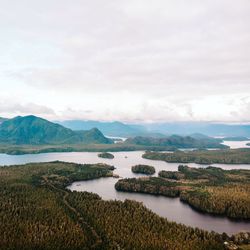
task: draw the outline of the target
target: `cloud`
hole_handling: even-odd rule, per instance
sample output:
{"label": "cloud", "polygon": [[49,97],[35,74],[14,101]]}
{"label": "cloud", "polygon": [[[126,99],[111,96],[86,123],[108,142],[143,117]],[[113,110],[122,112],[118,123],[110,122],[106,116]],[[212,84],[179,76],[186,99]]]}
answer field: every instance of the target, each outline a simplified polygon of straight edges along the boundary
{"label": "cloud", "polygon": [[0,101],[0,113],[3,117],[7,116],[7,117],[15,115],[27,115],[31,114],[40,115],[45,115],[46,117],[50,117],[51,115],[55,115],[55,112],[50,108],[32,103],[20,104],[16,103],[4,102]]}
{"label": "cloud", "polygon": [[[14,93],[22,103],[36,103],[54,110],[57,115],[63,118],[85,117],[93,119],[152,120],[240,120],[250,119],[246,110],[247,102],[234,103],[234,99],[250,97],[250,24],[250,2],[246,0],[223,0],[219,1],[211,0],[201,1],[197,0],[185,1],[145,0],[109,1],[104,4],[101,0],[85,1],[76,0],[70,3],[65,0],[43,1],[38,3],[28,0],[22,2],[15,0],[15,4],[7,2],[0,7],[0,28],[2,32],[0,44],[0,85],[6,97],[11,98]],[[83,112],[89,109],[93,112]]]}

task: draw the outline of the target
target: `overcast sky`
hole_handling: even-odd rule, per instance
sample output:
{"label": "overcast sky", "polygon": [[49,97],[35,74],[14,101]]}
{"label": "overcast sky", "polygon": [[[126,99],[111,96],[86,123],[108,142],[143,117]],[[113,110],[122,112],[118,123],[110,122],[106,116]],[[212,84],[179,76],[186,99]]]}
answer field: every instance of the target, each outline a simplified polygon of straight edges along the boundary
{"label": "overcast sky", "polygon": [[28,0],[0,0],[0,116],[12,117],[18,115],[34,114],[50,119],[70,119],[119,120],[129,122],[199,121],[250,122],[250,0],[106,0],[44,0],[40,1]]}

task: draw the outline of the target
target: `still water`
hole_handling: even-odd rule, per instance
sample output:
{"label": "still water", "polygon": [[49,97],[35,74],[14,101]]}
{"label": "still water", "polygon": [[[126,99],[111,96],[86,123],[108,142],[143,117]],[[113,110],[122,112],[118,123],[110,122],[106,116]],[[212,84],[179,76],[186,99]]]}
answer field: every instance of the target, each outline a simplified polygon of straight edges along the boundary
{"label": "still water", "polygon": [[223,144],[228,146],[232,149],[241,148],[250,148],[250,146],[246,145],[249,143],[250,143],[250,139],[249,141],[223,141],[222,145]]}
{"label": "still water", "polygon": [[[217,232],[225,232],[229,234],[235,233],[241,231],[250,231],[250,222],[236,221],[229,220],[228,218],[208,215],[200,213],[194,210],[188,205],[183,203],[177,198],[169,198],[161,196],[157,196],[141,194],[117,192],[114,187],[117,179],[113,178],[99,178],[101,179],[87,181],[75,182],[67,188],[71,190],[93,192],[99,194],[104,199],[119,199],[117,200],[132,199],[141,202],[150,209],[161,216],[168,218],[168,220],[173,221],[194,227],[197,227],[208,230],[213,230]],[[56,160],[79,163],[96,163],[101,162],[116,166],[114,173],[124,178],[127,177],[137,177],[140,175],[131,173],[131,166],[138,164],[145,164],[154,166],[156,169],[156,176],[159,170],[170,170],[175,171],[178,167],[179,163],[168,163],[161,161],[154,161],[141,158],[143,152],[137,151],[135,152],[118,152],[114,153],[115,159],[103,159],[98,157],[97,153],[81,152],[53,153],[18,155],[12,155],[0,154],[0,165],[5,165],[22,164],[32,162],[46,162]],[[234,165],[216,164],[214,165],[226,169],[250,169],[250,165]],[[204,167],[204,165],[192,164],[188,165],[192,167]]]}

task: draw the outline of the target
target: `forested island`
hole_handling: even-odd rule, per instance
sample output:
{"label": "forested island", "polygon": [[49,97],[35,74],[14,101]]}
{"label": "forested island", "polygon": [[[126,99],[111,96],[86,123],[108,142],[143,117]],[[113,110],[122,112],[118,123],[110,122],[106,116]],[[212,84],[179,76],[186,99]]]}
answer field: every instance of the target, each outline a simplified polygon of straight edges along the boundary
{"label": "forested island", "polygon": [[172,136],[158,138],[154,137],[138,136],[132,138],[128,138],[124,143],[131,144],[149,146],[156,146],[161,147],[166,146],[170,147],[172,146],[178,148],[195,148],[199,149],[210,148],[217,149],[215,148],[225,149],[230,147],[220,143],[223,141],[220,139],[215,138],[202,135],[185,136],[175,135],[170,135]]}
{"label": "forested island", "polygon": [[1,197],[0,210],[1,225],[0,229],[1,239],[1,249],[59,249],[63,250],[88,249],[166,249],[174,250],[183,249],[191,250],[196,249],[218,250],[224,248],[224,241],[240,239],[244,236],[234,236],[230,238],[228,236],[189,227],[169,221],[159,216],[147,209],[140,203],[128,200],[124,201],[105,201],[95,194],[84,192],[72,192],[64,188],[71,182],[77,180],[86,180],[95,178],[112,176],[113,167],[105,164],[89,164],[85,165],[55,161],[48,163],[32,163],[24,165],[18,165],[0,168],[0,193]]}
{"label": "forested island", "polygon": [[115,158],[114,157],[114,155],[110,153],[106,152],[102,152],[104,153],[100,153],[99,152],[98,157],[102,158],[111,159]]}
{"label": "forested island", "polygon": [[205,150],[183,151],[176,151],[172,153],[152,152],[148,151],[142,155],[143,158],[154,160],[160,160],[168,162],[179,163],[186,163],[209,164],[219,163],[224,164],[250,164],[250,149],[246,148],[241,149],[237,149],[217,150]]}
{"label": "forested island", "polygon": [[147,193],[157,195],[163,195],[169,197],[180,197],[180,199],[198,210],[213,214],[225,215],[231,218],[242,219],[250,219],[250,170],[224,170],[220,168],[213,167],[201,168],[191,168],[180,164],[178,171],[173,172],[169,171],[159,171],[159,177],[147,177],[120,179],[115,185],[116,190],[121,191]]}
{"label": "forested island", "polygon": [[155,168],[153,166],[145,165],[135,165],[134,167],[133,165],[131,169],[133,173],[137,173],[149,175],[153,175],[155,172]]}

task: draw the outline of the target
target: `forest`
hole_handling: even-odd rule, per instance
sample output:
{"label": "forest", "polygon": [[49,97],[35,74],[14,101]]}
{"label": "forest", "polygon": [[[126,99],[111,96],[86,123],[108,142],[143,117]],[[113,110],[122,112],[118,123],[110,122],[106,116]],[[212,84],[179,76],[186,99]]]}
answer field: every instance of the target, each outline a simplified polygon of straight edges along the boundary
{"label": "forest", "polygon": [[99,152],[98,157],[102,158],[111,159],[115,158],[114,157],[114,155],[110,153],[106,152],[102,152],[104,153],[100,153]]}
{"label": "forest", "polygon": [[153,175],[155,172],[155,168],[153,166],[145,165],[140,165],[142,164],[133,166],[132,167],[131,169],[133,173],[137,173],[149,175]]}
{"label": "forest", "polygon": [[149,151],[143,154],[143,158],[154,160],[160,160],[168,162],[179,163],[186,163],[209,164],[219,163],[224,164],[250,164],[250,149],[245,148],[243,149],[238,149],[216,150],[205,150],[183,151],[176,151],[172,153],[151,152]]}
{"label": "forest", "polygon": [[168,249],[172,250],[185,249],[206,249],[215,250],[224,249],[223,242],[230,239],[228,236],[189,227],[169,221],[157,215],[146,208],[140,203],[128,200],[124,201],[105,201],[95,194],[84,192],[72,192],[64,188],[71,182],[77,180],[86,180],[95,178],[112,176],[112,166],[101,164],[84,165],[57,161],[48,163],[34,163],[4,167],[0,167],[0,193],[1,197],[0,206],[1,234],[0,243],[1,249],[72,249]]}
{"label": "forest", "polygon": [[210,137],[203,135],[195,134],[197,135],[186,136],[174,135],[162,137],[158,138],[159,137],[139,136],[129,138],[124,142],[126,143],[139,145],[152,146],[172,146],[176,148],[194,148],[201,149],[210,148],[219,149],[217,148],[224,149],[229,148],[229,147],[223,144],[221,144],[222,140],[216,138]]}
{"label": "forest", "polygon": [[185,202],[200,211],[215,214],[225,215],[231,218],[240,219],[250,219],[250,170],[224,170],[220,168],[213,167],[201,168],[191,168],[184,165],[180,165],[177,171],[161,171],[158,173],[159,177],[145,177],[121,179],[114,185],[117,191],[146,193],[156,195],[161,195],[169,197],[180,197],[181,201]]}

